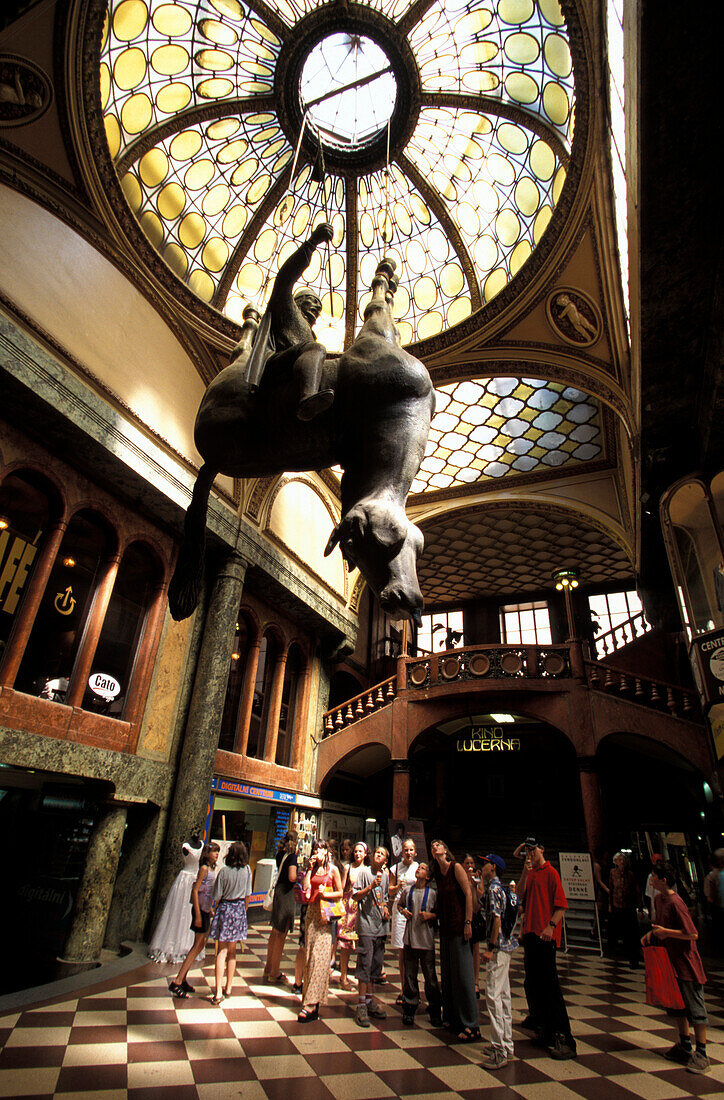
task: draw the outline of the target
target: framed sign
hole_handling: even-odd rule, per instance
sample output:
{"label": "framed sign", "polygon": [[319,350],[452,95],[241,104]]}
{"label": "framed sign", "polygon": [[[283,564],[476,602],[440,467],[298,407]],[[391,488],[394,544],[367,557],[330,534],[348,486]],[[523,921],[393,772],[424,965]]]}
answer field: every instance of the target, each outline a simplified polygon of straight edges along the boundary
{"label": "framed sign", "polygon": [[561,881],[569,904],[579,901],[595,901],[595,888],[590,853],[586,852],[581,853],[559,852],[560,870]]}

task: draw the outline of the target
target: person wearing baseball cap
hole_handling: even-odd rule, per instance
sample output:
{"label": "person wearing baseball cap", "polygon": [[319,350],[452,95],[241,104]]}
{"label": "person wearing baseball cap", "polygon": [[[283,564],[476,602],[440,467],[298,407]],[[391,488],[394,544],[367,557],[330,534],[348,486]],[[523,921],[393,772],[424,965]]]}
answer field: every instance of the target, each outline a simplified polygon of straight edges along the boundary
{"label": "person wearing baseball cap", "polygon": [[503,928],[503,921],[509,905],[516,905],[517,898],[503,887],[499,875],[505,868],[505,861],[494,852],[481,857],[482,864],[480,889],[484,889],[483,901],[485,917],[487,948],[482,953],[482,958],[486,961],[485,980],[486,1003],[490,1020],[491,1052],[482,1062],[483,1067],[490,1070],[502,1069],[514,1055],[512,1028],[512,1008],[509,973],[511,954],[518,945],[511,928],[507,928],[507,935]]}
{"label": "person wearing baseball cap", "polygon": [[525,867],[518,886],[521,903],[524,913],[521,939],[524,949],[525,980],[524,985],[530,1014],[521,1026],[536,1031],[536,1044],[546,1048],[555,1060],[576,1058],[576,1043],[571,1034],[568,1014],[559,983],[556,964],[556,949],[561,943],[561,922],[568,906],[559,874],[545,858],[543,845],[539,837],[530,835],[523,843],[526,851]]}

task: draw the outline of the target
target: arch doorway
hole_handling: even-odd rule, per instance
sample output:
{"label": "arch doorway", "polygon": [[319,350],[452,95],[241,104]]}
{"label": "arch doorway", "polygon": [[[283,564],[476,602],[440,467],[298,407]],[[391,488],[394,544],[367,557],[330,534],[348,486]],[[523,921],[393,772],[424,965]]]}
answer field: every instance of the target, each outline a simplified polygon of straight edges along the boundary
{"label": "arch doorway", "polygon": [[521,840],[531,833],[541,838],[548,851],[585,850],[585,830],[575,750],[566,736],[547,723],[514,715],[469,714],[428,729],[415,740],[410,750],[410,816],[424,821],[429,836],[442,835],[457,853],[467,849],[480,854],[494,849],[507,859]]}

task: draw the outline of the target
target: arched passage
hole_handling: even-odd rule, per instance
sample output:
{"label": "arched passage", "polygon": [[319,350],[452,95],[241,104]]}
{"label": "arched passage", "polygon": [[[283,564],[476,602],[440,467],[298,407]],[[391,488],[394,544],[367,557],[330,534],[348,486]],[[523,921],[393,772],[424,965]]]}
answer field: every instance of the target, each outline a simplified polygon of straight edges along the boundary
{"label": "arched passage", "polygon": [[426,729],[410,746],[410,817],[422,819],[430,835],[443,835],[454,848],[463,846],[476,852],[495,849],[507,859],[526,834],[540,836],[549,850],[585,848],[585,830],[575,749],[568,737],[547,722],[518,715],[463,714]]}
{"label": "arched passage", "polygon": [[334,766],[325,777],[319,790],[325,800],[342,803],[374,814],[379,820],[384,821],[388,817],[392,793],[392,766],[389,748],[379,742],[372,742],[357,747]]}

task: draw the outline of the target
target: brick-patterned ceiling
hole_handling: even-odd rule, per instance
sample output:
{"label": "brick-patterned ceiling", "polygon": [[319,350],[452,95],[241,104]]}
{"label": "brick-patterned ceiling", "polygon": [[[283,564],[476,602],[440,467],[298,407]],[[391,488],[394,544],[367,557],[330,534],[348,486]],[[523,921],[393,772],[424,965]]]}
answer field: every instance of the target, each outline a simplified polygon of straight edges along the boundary
{"label": "brick-patterned ceiling", "polygon": [[619,581],[632,582],[633,569],[624,549],[603,531],[589,524],[584,518],[567,514],[558,508],[506,507],[495,506],[467,509],[422,526],[425,538],[425,551],[418,565],[418,575],[427,606],[458,605],[473,599],[508,593],[519,594],[553,586],[552,573],[561,567],[575,567],[580,570],[581,584],[587,586]]}

